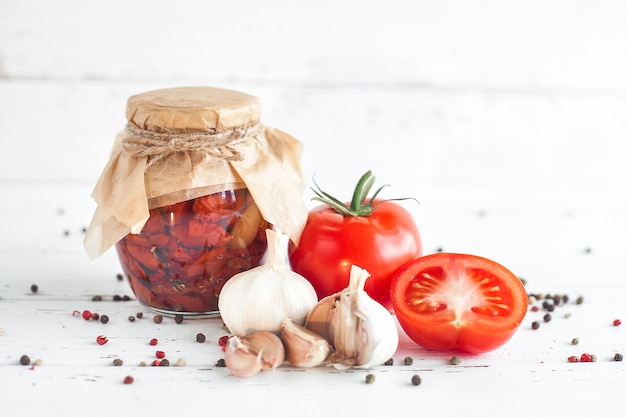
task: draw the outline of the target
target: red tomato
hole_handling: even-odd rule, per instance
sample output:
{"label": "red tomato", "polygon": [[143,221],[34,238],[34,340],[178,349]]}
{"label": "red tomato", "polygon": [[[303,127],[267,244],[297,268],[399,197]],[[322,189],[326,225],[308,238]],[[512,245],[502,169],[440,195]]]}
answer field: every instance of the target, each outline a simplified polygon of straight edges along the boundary
{"label": "red tomato", "polygon": [[423,347],[433,350],[458,350],[470,353],[481,353],[497,349],[511,338],[521,323],[527,311],[528,299],[524,286],[518,277],[501,265],[489,259],[467,254],[438,253],[418,258],[402,267],[397,273],[391,284],[391,296],[398,322],[410,338]]}
{"label": "red tomato", "polygon": [[[353,264],[367,270],[372,276],[366,281],[365,290],[372,298],[391,310],[392,306],[389,291],[391,279],[398,268],[422,254],[422,246],[420,234],[413,218],[409,212],[400,205],[390,201],[384,201],[368,216],[343,216],[327,205],[318,206],[310,211],[307,222],[298,246],[290,245],[289,258],[292,269],[310,281],[320,298],[336,293],[346,288],[349,282],[350,269]],[[375,205],[382,200],[374,200]]]}

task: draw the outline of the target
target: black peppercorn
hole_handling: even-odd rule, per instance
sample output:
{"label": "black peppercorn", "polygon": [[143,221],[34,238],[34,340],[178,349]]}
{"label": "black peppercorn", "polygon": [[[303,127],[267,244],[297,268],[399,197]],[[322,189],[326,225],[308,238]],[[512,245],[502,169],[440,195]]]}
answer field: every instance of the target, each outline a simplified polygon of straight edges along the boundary
{"label": "black peppercorn", "polygon": [[206,336],[202,333],[198,333],[196,336],[196,341],[199,343],[204,343],[206,340]]}
{"label": "black peppercorn", "polygon": [[183,322],[184,318],[182,315],[179,314],[175,316],[174,319],[176,323],[177,324],[181,324]]}
{"label": "black peppercorn", "polygon": [[416,386],[421,384],[421,377],[418,375],[413,375],[411,379],[411,383]]}
{"label": "black peppercorn", "polygon": [[30,361],[30,357],[27,355],[22,355],[19,361],[21,365],[29,365],[31,360]]}

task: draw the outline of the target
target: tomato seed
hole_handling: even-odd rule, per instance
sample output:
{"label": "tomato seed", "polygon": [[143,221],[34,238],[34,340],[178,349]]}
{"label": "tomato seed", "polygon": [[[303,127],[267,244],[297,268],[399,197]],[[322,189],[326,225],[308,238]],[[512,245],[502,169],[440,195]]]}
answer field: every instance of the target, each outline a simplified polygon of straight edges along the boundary
{"label": "tomato seed", "polygon": [[158,343],[158,339],[154,338],[153,338],[149,341],[149,345],[154,346],[156,346]]}
{"label": "tomato seed", "polygon": [[413,375],[411,379],[411,381],[412,385],[416,386],[421,384],[421,377],[418,375]]}
{"label": "tomato seed", "polygon": [[134,382],[134,378],[132,376],[128,375],[123,379],[123,383],[126,384],[132,384]]}
{"label": "tomato seed", "polygon": [[19,361],[21,365],[29,365],[31,361],[30,357],[27,355],[22,355]]}
{"label": "tomato seed", "polygon": [[375,382],[375,375],[370,373],[366,375],[365,380],[365,381],[367,384],[371,384]]}
{"label": "tomato seed", "polygon": [[107,337],[103,335],[98,335],[96,339],[97,344],[102,345],[106,344],[108,342],[108,338]]}

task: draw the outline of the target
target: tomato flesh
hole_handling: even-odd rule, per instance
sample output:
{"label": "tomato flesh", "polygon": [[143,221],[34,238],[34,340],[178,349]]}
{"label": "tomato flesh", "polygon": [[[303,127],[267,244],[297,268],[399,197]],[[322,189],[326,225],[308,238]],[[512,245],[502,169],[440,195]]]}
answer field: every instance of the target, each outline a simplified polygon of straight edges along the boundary
{"label": "tomato flesh", "polygon": [[513,336],[527,312],[528,298],[522,283],[517,276],[503,266],[489,259],[467,254],[438,253],[418,258],[402,267],[396,274],[391,284],[391,299],[400,326],[413,341],[430,350],[456,350],[472,353],[481,353],[491,351],[501,346]]}

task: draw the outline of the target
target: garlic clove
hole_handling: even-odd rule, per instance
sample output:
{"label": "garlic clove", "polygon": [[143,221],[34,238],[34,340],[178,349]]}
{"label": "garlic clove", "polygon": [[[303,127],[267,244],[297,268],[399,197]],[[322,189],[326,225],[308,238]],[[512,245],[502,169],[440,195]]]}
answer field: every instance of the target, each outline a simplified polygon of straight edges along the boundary
{"label": "garlic clove", "polygon": [[399,337],[395,320],[388,310],[370,297],[364,290],[365,281],[370,276],[369,272],[356,266],[352,266],[350,273],[350,285],[340,292],[322,299],[313,308],[307,317],[306,328],[324,337],[330,344],[334,351],[329,355],[328,359],[336,368],[343,369],[353,367],[366,368],[384,363],[390,357],[396,352],[399,341]]}
{"label": "garlic clove", "polygon": [[309,368],[317,366],[324,362],[330,351],[330,346],[326,339],[310,330],[302,326],[290,319],[286,319],[281,326],[281,333],[286,353],[287,360],[296,367]]}
{"label": "garlic clove", "polygon": [[284,362],[285,352],[283,344],[280,338],[273,333],[261,331],[243,337],[233,336],[227,341],[224,358],[226,366],[232,374],[238,377],[248,377],[256,374],[263,370],[273,369],[279,366]]}
{"label": "garlic clove", "polygon": [[224,358],[226,366],[233,375],[237,377],[249,377],[256,374],[262,370],[261,354],[250,350],[241,340],[238,336],[233,336],[227,341]]}

